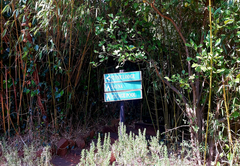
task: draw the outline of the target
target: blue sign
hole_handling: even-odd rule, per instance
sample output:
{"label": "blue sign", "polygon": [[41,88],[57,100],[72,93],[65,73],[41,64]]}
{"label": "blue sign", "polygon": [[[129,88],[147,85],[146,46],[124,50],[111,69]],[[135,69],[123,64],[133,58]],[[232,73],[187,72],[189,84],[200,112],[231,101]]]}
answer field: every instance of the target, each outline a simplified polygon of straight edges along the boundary
{"label": "blue sign", "polygon": [[142,90],[136,90],[134,91],[127,91],[119,92],[105,93],[104,96],[104,101],[107,102],[119,101],[128,100],[142,99]]}
{"label": "blue sign", "polygon": [[106,92],[121,91],[127,90],[142,89],[142,82],[140,81],[135,81],[131,82],[126,82],[110,83],[105,83],[104,86],[104,91]]}
{"label": "blue sign", "polygon": [[105,83],[116,82],[134,81],[138,81],[142,80],[141,75],[141,71],[135,71],[137,72],[132,72],[116,73],[108,74],[104,74],[104,81]]}

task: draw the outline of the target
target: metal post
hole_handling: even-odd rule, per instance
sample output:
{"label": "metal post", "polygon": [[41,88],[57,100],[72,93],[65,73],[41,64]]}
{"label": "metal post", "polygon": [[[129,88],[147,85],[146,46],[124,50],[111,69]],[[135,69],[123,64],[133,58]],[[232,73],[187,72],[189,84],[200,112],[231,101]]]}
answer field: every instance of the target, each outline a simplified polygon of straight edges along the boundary
{"label": "metal post", "polygon": [[[120,123],[123,124],[124,122],[124,101],[121,101],[120,106]],[[121,73],[125,71],[123,70],[118,71]]]}

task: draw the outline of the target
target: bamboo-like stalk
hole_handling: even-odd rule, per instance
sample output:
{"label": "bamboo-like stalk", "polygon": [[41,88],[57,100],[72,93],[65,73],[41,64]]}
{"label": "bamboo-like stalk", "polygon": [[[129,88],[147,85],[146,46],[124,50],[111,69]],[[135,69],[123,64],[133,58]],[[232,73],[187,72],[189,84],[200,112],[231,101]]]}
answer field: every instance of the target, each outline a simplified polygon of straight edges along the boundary
{"label": "bamboo-like stalk", "polygon": [[[176,112],[176,102],[174,101],[176,101],[174,93],[173,95],[172,93],[173,97],[173,110],[174,118],[173,116],[174,120],[174,127],[176,128],[177,127]],[[171,52],[171,48],[169,51],[170,58],[170,62],[171,68],[170,66],[171,72],[172,74],[173,72],[173,70],[172,65],[173,67],[172,63],[172,59],[171,56],[172,58]],[[175,130],[175,135],[176,141],[177,143],[177,130]],[[179,43],[178,45],[178,49],[180,52],[179,47]],[[173,34],[172,29],[171,30],[171,34]],[[181,67],[183,67],[182,62],[181,63]],[[181,57],[180,55],[180,59],[181,61]],[[170,117],[169,121],[171,119]],[[178,149],[178,146],[177,147]]]}
{"label": "bamboo-like stalk", "polygon": [[[161,100],[163,112],[164,119],[165,117],[165,112],[164,101],[163,96],[161,88],[159,91],[160,91]],[[161,56],[160,56],[159,57],[159,62],[164,62],[163,61],[163,50],[161,53]],[[161,20],[161,25],[163,32],[163,36],[165,36],[164,30],[162,25],[162,21]],[[161,68],[163,68],[161,63],[160,64]],[[165,85],[163,82],[163,84],[165,90]],[[163,44],[165,45],[164,42]],[[159,56],[160,54],[159,52]]]}
{"label": "bamboo-like stalk", "polygon": [[[19,120],[19,114],[21,107],[23,95],[23,90],[25,85],[25,81],[27,69],[27,65],[26,63],[23,71],[23,80],[22,89],[20,89],[20,101],[19,106],[18,110],[19,108],[18,113],[18,122]],[[21,69],[19,66],[19,70],[20,70]],[[20,71],[19,71],[19,75],[20,75]]]}
{"label": "bamboo-like stalk", "polygon": [[[58,3],[56,0],[54,1],[56,6],[56,11],[55,11],[57,18],[57,40],[55,41],[56,43],[57,48],[59,51],[59,46],[60,32],[60,22],[59,24],[60,19],[59,21],[58,9],[60,10],[60,7],[58,8]],[[59,3],[61,2],[60,0]]]}
{"label": "bamboo-like stalk", "polygon": [[[6,89],[8,89],[8,105],[7,110],[9,111],[9,115],[8,119],[9,117],[9,123],[10,121],[10,115],[11,101],[11,90],[12,92],[11,87],[10,85],[9,90],[7,86],[6,85]],[[10,81],[11,73],[11,67],[10,69],[11,63],[11,56],[9,56],[9,65],[8,63],[9,69],[7,69],[7,71],[8,72],[4,73],[8,75],[9,73],[9,79]],[[10,123],[9,126],[11,126]],[[6,81],[7,83],[7,78]],[[10,128],[11,130],[11,127]]]}
{"label": "bamboo-like stalk", "polygon": [[[176,102],[175,96],[173,93],[173,100],[174,106],[173,110],[174,112],[174,117],[175,129],[177,127],[177,123],[176,114],[176,104],[175,100]],[[176,141],[177,143],[177,139],[178,133],[177,135],[177,130],[175,130]],[[178,146],[177,147],[178,149]]]}
{"label": "bamboo-like stalk", "polygon": [[33,138],[33,106],[32,108],[33,102],[33,98],[34,97],[30,96],[30,103],[29,110],[28,110],[30,114],[29,120],[30,118],[29,122],[30,120],[29,125],[29,132],[30,140],[34,139]]}
{"label": "bamboo-like stalk", "polygon": [[228,130],[228,134],[230,151],[232,154],[233,146],[231,133],[230,124],[229,118],[230,118],[229,114],[228,103],[227,97],[225,89],[225,83],[224,76],[222,75],[223,93],[225,107],[227,118]]}
{"label": "bamboo-like stalk", "polygon": [[[12,77],[14,89],[15,101],[15,106],[17,117],[17,122],[18,132],[20,132],[19,116],[18,108],[17,99],[17,88],[15,86],[14,80]],[[15,80],[17,80],[18,75],[17,71],[18,73],[18,66],[17,68],[18,60],[17,55],[15,58]]]}
{"label": "bamboo-like stalk", "polygon": [[[16,90],[15,81],[11,75],[10,76],[11,78],[13,83],[13,87],[14,95],[15,104],[16,114],[18,112],[17,101],[17,94]],[[19,123],[18,126],[19,128]],[[20,127],[19,130],[20,132]]]}
{"label": "bamboo-like stalk", "polygon": [[[160,92],[161,96],[162,106],[164,109],[163,108],[164,123],[165,127],[168,128],[168,110],[166,98],[166,96],[165,98],[166,94],[165,87],[166,89],[164,82],[163,85],[163,91],[164,95],[163,96],[161,89]],[[161,26],[163,33],[163,38],[167,39],[166,38],[166,34],[163,26],[163,21],[165,20],[161,19]],[[163,39],[163,45],[165,48],[165,42]],[[163,58],[162,60],[160,55],[160,62],[163,62]],[[163,57],[163,50],[162,52],[162,59]],[[161,66],[163,66],[162,64]]]}
{"label": "bamboo-like stalk", "polygon": [[[17,67],[16,65],[16,70],[18,66],[18,71],[19,83],[19,91],[21,92],[20,95],[20,100],[19,107],[17,113],[17,118],[18,132],[20,132],[20,123],[19,118],[20,110],[22,110],[21,108],[22,96],[25,82],[25,78],[26,72],[27,70],[22,71],[23,73],[24,71],[23,76],[24,76],[23,79],[22,88],[21,85],[21,65],[23,66],[23,62],[21,63],[22,60],[20,55],[20,60],[16,55],[17,60],[16,58],[17,61],[15,62],[19,64],[18,65]],[[27,66],[27,64],[24,65]],[[17,78],[17,73],[16,76]],[[21,55],[21,53],[19,54]]]}
{"label": "bamboo-like stalk", "polygon": [[[58,3],[61,3],[61,1],[56,1],[56,0],[54,1],[56,6],[55,8],[56,8],[55,14],[56,12],[57,22],[57,40],[55,40],[57,47],[57,51],[59,51],[60,31],[60,20],[59,16],[58,9],[60,10],[61,4],[59,8]],[[51,84],[53,97],[53,102],[54,114],[54,118],[56,130],[58,130],[57,114],[56,105],[55,95],[53,91],[54,88],[53,85],[54,69],[52,74],[50,73]],[[49,59],[48,61],[50,66],[49,67],[49,71],[51,70],[50,59],[48,54],[48,59]],[[48,32],[48,29],[47,30]],[[54,60],[53,61],[54,63]]]}
{"label": "bamboo-like stalk", "polygon": [[6,85],[5,83],[6,87],[6,104],[7,112],[8,126],[8,136],[10,139],[10,114],[9,103],[8,94],[8,90],[7,81],[8,83],[7,78],[7,73],[8,75],[7,71],[8,73],[7,68],[5,65],[5,81]]}
{"label": "bamboo-like stalk", "polygon": [[49,72],[51,85],[52,95],[52,100],[54,101],[52,101],[54,112],[54,121],[56,132],[58,129],[57,114],[57,112],[55,104],[55,94],[53,82],[54,71],[54,69],[52,73],[51,68],[51,64],[50,57],[48,51],[49,50],[48,41],[49,34],[47,33],[49,33],[48,29],[48,25],[47,27],[46,32],[47,48],[47,52],[48,62]]}
{"label": "bamboo-like stalk", "polygon": [[[156,118],[157,128],[159,131],[159,118],[158,114],[157,105],[156,92],[154,85],[153,86],[154,100],[155,114]],[[154,79],[153,78],[153,80],[154,80]]]}
{"label": "bamboo-like stalk", "polygon": [[208,108],[207,119],[206,130],[205,143],[204,158],[204,166],[206,165],[206,159],[207,143],[208,134],[209,120],[209,115],[211,108],[211,102],[212,86],[212,81],[213,73],[212,69],[213,63],[213,51],[212,46],[213,48],[212,43],[212,25],[211,20],[212,22],[211,15],[211,0],[209,0],[209,14],[210,30],[210,54],[211,58],[210,63],[211,68],[210,73],[210,77],[209,92]]}
{"label": "bamboo-like stalk", "polygon": [[[74,0],[71,0],[71,14],[70,29],[70,39],[69,54],[69,60],[68,60],[69,62],[68,67],[68,71],[67,75],[68,75],[67,92],[67,100],[70,98],[68,98],[69,94],[70,82],[71,79],[70,74],[71,62],[71,58],[72,42],[72,26],[73,22],[72,24],[73,20],[73,10]],[[67,116],[69,112],[69,108],[67,105],[67,109],[66,116]],[[70,102],[70,101],[66,101],[69,102]]]}
{"label": "bamboo-like stalk", "polygon": [[[91,74],[91,64],[89,64],[89,68],[88,81],[88,87],[87,96],[85,108],[85,113],[84,117],[85,115],[84,122],[84,130],[86,130],[87,120],[87,114],[88,110],[87,112],[88,107],[89,95],[90,82]],[[93,51],[92,50],[94,49],[91,49],[91,51],[90,62],[92,59]]]}
{"label": "bamboo-like stalk", "polygon": [[[16,55],[16,62],[17,64],[17,61],[21,61],[21,62],[23,66],[23,63],[21,53],[21,46],[19,42],[18,45],[19,49],[19,53],[20,57],[19,55],[20,60],[19,60]],[[16,31],[17,39],[17,41],[19,37],[18,30],[17,22],[16,13],[14,15],[14,19]],[[19,64],[19,89],[21,92],[21,77],[20,72],[21,68]],[[20,127],[19,118],[19,114],[20,110],[18,110],[17,113],[17,124],[19,128],[19,133],[20,131]],[[15,7],[13,2],[12,4],[12,8],[14,12],[15,11]],[[17,46],[16,48],[16,52],[18,52],[17,50]],[[21,108],[19,105],[19,109]],[[21,30],[21,27],[20,28]],[[23,90],[23,87],[22,88]],[[21,101],[20,102],[21,104]]]}
{"label": "bamboo-like stalk", "polygon": [[163,84],[163,91],[164,95],[163,93],[164,99],[163,97],[164,101],[163,99],[164,103],[164,122],[166,129],[169,129],[169,122],[168,118],[169,120],[168,115],[168,109],[166,95],[167,97],[166,88],[165,84]]}
{"label": "bamboo-like stalk", "polygon": [[80,73],[83,63],[85,55],[87,51],[87,44],[90,37],[91,31],[91,29],[90,29],[88,34],[84,49],[80,60],[80,64],[77,71],[77,75],[75,81],[74,87],[76,87],[79,80]]}
{"label": "bamboo-like stalk", "polygon": [[55,123],[54,121],[55,127],[55,129],[58,130],[57,114],[57,112],[55,104],[55,94],[53,82],[53,78],[54,72],[51,72],[51,63],[49,54],[46,56],[48,56],[48,60],[49,70],[50,80],[51,84],[52,96],[53,103],[54,115],[54,119]]}
{"label": "bamboo-like stalk", "polygon": [[[3,124],[4,134],[6,133],[5,118],[4,110],[3,93],[3,73],[1,72],[0,74],[1,76],[1,91],[0,93],[1,97],[0,95],[1,101],[2,112]],[[3,30],[3,23],[2,25],[3,21],[3,17],[2,12],[1,11],[1,34],[2,34]],[[1,54],[3,54],[3,39],[1,36]],[[1,70],[2,72],[3,71],[3,63],[2,59],[0,63],[1,67],[0,65]],[[2,11],[3,7],[3,1],[1,0],[1,10]]]}
{"label": "bamboo-like stalk", "polygon": [[[55,94],[53,81],[54,77],[53,79],[54,75],[54,71],[55,70],[51,71],[51,63],[50,56],[48,50],[49,52],[49,47],[48,43],[49,37],[49,24],[47,24],[46,31],[46,39],[47,57],[48,61],[47,61],[49,69],[49,74],[51,86],[52,96],[52,102],[54,113],[54,120],[55,130],[58,131],[57,113],[55,102]],[[54,55],[53,57],[53,63],[54,61]],[[47,16],[47,20],[49,17],[50,16]]]}
{"label": "bamboo-like stalk", "polygon": [[[146,90],[144,84],[144,82],[142,82],[142,86],[143,88],[144,94],[146,101],[149,113],[151,119],[154,129],[155,133],[156,131],[156,129],[153,119],[150,108],[147,95]],[[140,67],[138,64],[139,69],[140,71]]]}
{"label": "bamboo-like stalk", "polygon": [[[1,75],[1,89],[2,89],[0,93],[1,103],[2,111],[2,115],[3,123],[4,135],[6,132],[5,119],[4,107],[3,98],[3,81],[2,72]],[[2,65],[1,68],[2,70]]]}
{"label": "bamboo-like stalk", "polygon": [[[3,17],[2,13],[3,5],[3,0],[1,0],[1,13],[0,11],[1,17],[0,15],[1,21],[1,34],[3,33]],[[1,35],[1,55],[2,53],[3,55],[3,39]]]}

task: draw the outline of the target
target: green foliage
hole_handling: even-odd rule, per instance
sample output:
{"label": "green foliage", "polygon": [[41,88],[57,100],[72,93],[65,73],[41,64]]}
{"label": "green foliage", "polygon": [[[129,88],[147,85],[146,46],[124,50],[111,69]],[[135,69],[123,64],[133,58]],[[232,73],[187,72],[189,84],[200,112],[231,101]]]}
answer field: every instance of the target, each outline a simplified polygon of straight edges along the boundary
{"label": "green foliage", "polygon": [[[89,151],[85,149],[82,150],[81,155],[80,163],[78,164],[79,166],[84,165],[95,165],[95,164],[99,165],[108,166],[110,163],[111,154],[110,139],[110,135],[106,136],[105,134],[104,140],[102,145],[101,140],[100,134],[98,137],[97,147],[94,143],[91,144],[90,149]],[[97,149],[97,153],[95,153],[96,151]]]}
{"label": "green foliage", "polygon": [[[119,9],[116,14],[111,13],[106,16],[108,17],[98,17],[95,26],[95,33],[99,39],[99,43],[97,47],[95,47],[95,51],[98,55],[99,61],[98,63],[94,62],[92,63],[96,66],[107,60],[109,56],[113,56],[118,62],[116,68],[123,67],[126,61],[131,61],[133,62],[145,60],[147,59],[146,51],[149,54],[153,52],[157,49],[157,45],[160,41],[153,37],[155,27],[151,21],[148,21],[150,7],[145,5],[144,3],[137,3],[131,0],[123,4],[124,10]],[[148,37],[151,40],[147,40]]]}
{"label": "green foliage", "polygon": [[[214,66],[213,71],[214,85],[213,85],[215,92],[214,92],[217,96],[222,94],[222,86],[218,86],[222,81],[222,75],[226,81],[225,83],[228,85],[228,90],[232,95],[228,102],[230,104],[231,112],[235,118],[239,115],[236,111],[239,101],[235,96],[239,90],[238,86],[239,80],[237,76],[239,72],[238,68],[239,62],[239,42],[240,42],[238,32],[240,28],[239,19],[240,21],[239,12],[239,3],[224,2],[221,6],[214,11],[212,25],[213,23],[213,55],[210,55],[208,52],[210,45],[210,39],[209,34],[207,34],[204,41],[204,45],[198,45],[190,38],[190,45],[188,42],[186,45],[196,51],[196,58],[188,58],[187,60],[192,62],[192,68],[195,68],[195,71],[202,73],[202,77],[209,76],[211,68],[210,66],[210,57],[213,57]],[[198,53],[198,48],[202,48],[202,52]]]}
{"label": "green foliage", "polygon": [[[126,126],[121,125],[119,128],[119,139],[112,145],[110,145],[110,140],[109,136],[105,136],[103,144],[101,146],[101,139],[102,138],[98,137],[98,142],[96,147],[94,143],[91,144],[90,150],[82,150],[82,156],[78,165],[109,165],[111,158],[115,157],[117,159],[113,163],[113,165],[173,165],[178,165],[181,163],[185,163],[185,165],[189,165],[193,164],[191,160],[187,159],[191,156],[191,150],[189,150],[189,144],[185,142],[182,146],[183,147],[182,152],[184,154],[184,158],[182,160],[173,154],[169,156],[170,149],[167,149],[167,147],[163,142],[159,142],[159,131],[156,137],[151,137],[151,140],[146,140],[145,130],[142,134],[140,130],[137,136],[133,133],[127,134],[126,131]],[[188,155],[185,154],[188,152]]]}
{"label": "green foliage", "polygon": [[[212,10],[213,40],[213,54],[209,55],[210,45],[209,25],[206,4],[202,1],[187,0],[183,1],[175,0],[161,2],[157,0],[153,4],[165,17],[158,15],[154,9],[144,1],[133,0],[81,1],[19,0],[14,5],[15,11],[10,1],[4,1],[2,13],[4,17],[1,24],[1,40],[2,44],[1,65],[1,91],[3,102],[10,111],[10,115],[13,125],[9,121],[5,121],[13,132],[13,127],[26,126],[22,129],[33,127],[28,120],[33,116],[33,123],[44,123],[41,117],[48,118],[65,125],[70,116],[74,117],[72,123],[92,122],[102,116],[111,117],[112,113],[108,114],[106,105],[102,103],[103,91],[102,75],[111,70],[108,65],[111,56],[117,61],[116,68],[122,68],[127,61],[134,62],[139,62],[139,68],[143,74],[143,88],[146,92],[142,105],[142,116],[153,115],[158,120],[158,114],[165,117],[169,117],[169,122],[165,119],[169,127],[176,127],[183,123],[186,114],[189,121],[196,122],[198,118],[205,121],[205,116],[199,118],[195,110],[201,110],[201,116],[206,114],[207,101],[209,90],[208,81],[211,69],[213,70],[213,89],[211,125],[210,132],[212,136],[217,135],[215,141],[222,145],[228,144],[225,135],[226,123],[219,120],[226,117],[223,99],[223,83],[224,83],[227,95],[227,102],[230,112],[230,118],[234,124],[238,122],[240,116],[239,109],[240,105],[239,96],[240,71],[239,66],[240,58],[239,54],[240,50],[240,7],[238,1],[214,1]],[[129,144],[125,143],[131,153],[136,150],[139,156],[146,156],[146,142],[140,134],[138,138],[132,135],[129,143],[135,144],[143,142],[141,149],[145,153],[140,153],[139,149],[135,149]],[[176,28],[166,17],[172,19],[181,32],[186,41],[189,57],[185,57],[187,52]],[[198,124],[191,124],[195,133],[199,131],[198,136],[202,139],[200,130],[204,128],[205,123],[203,121],[202,126]],[[182,100],[184,95],[194,118],[185,113],[186,108]],[[118,152],[119,157],[129,162],[133,157],[125,158],[124,153]],[[223,157],[233,159],[232,154],[228,153],[228,149],[223,149],[227,152]],[[160,148],[164,152],[165,147],[156,143],[152,146]],[[158,74],[168,81],[169,85],[163,83]],[[91,69],[90,64],[103,67]],[[212,56],[214,65],[210,68],[210,60]],[[97,147],[105,151],[108,158],[107,150],[102,147]],[[2,115],[7,116],[5,107]],[[148,103],[154,101],[155,107]],[[176,136],[178,139],[180,134],[176,132]],[[157,151],[154,156],[161,155]],[[189,71],[188,64],[190,64],[191,73]],[[198,94],[193,91],[198,88]],[[177,90],[180,95],[174,95]],[[21,119],[18,125],[17,118]],[[32,109],[32,114],[27,111]],[[236,139],[240,136],[236,134]]]}
{"label": "green foliage", "polygon": [[[19,157],[19,150],[16,148],[18,148],[17,144],[15,148],[5,144],[7,143],[3,141],[3,142],[1,141],[0,143],[2,151],[2,155],[0,158],[1,165],[2,163],[9,165],[7,166],[24,165],[30,165],[47,166],[51,166],[52,164],[50,163],[51,157],[50,147],[47,146],[43,148],[42,152],[40,157],[37,157],[37,153],[35,145],[27,146],[26,144],[22,150],[24,156],[23,158]],[[6,160],[6,164],[5,162]],[[9,147],[6,147],[7,146]]]}

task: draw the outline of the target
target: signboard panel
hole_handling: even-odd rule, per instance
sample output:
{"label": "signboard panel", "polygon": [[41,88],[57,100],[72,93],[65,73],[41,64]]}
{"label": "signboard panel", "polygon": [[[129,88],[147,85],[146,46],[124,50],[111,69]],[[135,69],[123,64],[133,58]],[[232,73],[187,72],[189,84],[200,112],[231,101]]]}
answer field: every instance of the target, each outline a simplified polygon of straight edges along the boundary
{"label": "signboard panel", "polygon": [[104,101],[107,102],[119,101],[128,100],[142,99],[142,90],[135,90],[131,91],[127,91],[119,92],[115,92],[105,93],[104,96]]}
{"label": "signboard panel", "polygon": [[131,82],[125,82],[109,83],[105,83],[104,86],[104,91],[106,92],[121,91],[127,90],[142,89],[142,82],[140,81],[135,81]]}
{"label": "signboard panel", "polygon": [[141,76],[141,71],[138,71],[134,72],[130,72],[118,73],[104,74],[104,81],[105,83],[116,82],[134,81],[140,81],[142,79]]}

